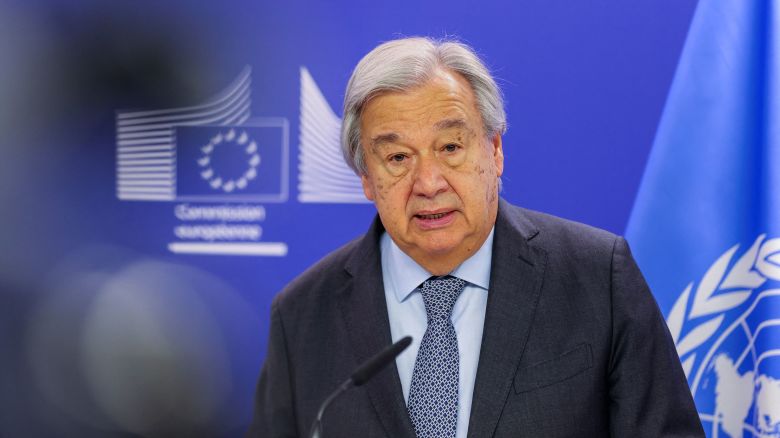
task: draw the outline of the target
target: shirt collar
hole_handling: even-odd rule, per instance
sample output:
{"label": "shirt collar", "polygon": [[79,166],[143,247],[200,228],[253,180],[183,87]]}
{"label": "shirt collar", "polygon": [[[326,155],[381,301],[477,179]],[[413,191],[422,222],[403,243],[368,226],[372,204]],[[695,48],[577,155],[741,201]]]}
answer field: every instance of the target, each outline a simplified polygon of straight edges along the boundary
{"label": "shirt collar", "polygon": [[[384,232],[380,240],[380,245],[383,267],[389,275],[397,301],[402,302],[423,282],[432,276],[432,275],[401,250],[390,237],[388,233]],[[462,279],[475,286],[488,290],[491,269],[494,228],[493,228],[479,250],[449,274]]]}

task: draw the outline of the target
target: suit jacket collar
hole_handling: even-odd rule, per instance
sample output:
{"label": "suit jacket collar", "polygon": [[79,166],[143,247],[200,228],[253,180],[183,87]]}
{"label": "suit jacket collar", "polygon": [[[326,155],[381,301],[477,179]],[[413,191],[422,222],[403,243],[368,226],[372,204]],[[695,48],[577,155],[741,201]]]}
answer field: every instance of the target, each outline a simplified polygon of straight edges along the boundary
{"label": "suit jacket collar", "polygon": [[[500,198],[493,245],[492,268],[485,323],[469,423],[469,437],[487,437],[492,436],[505,403],[528,336],[538,300],[541,282],[546,262],[546,253],[528,243],[539,231],[519,210]],[[339,295],[339,303],[355,354],[356,363],[362,363],[392,342],[382,277],[379,238],[384,229],[377,215],[368,232],[364,235],[344,267],[352,280]],[[414,437],[414,429],[408,415],[396,366],[394,362],[365,385],[366,390],[387,435],[394,437]]]}
{"label": "suit jacket collar", "polygon": [[530,332],[538,301],[547,258],[546,252],[528,243],[540,232],[519,208],[510,205],[501,198],[495,229],[491,277],[483,336],[470,416],[468,437],[473,438],[489,437],[493,435],[507,398]]}

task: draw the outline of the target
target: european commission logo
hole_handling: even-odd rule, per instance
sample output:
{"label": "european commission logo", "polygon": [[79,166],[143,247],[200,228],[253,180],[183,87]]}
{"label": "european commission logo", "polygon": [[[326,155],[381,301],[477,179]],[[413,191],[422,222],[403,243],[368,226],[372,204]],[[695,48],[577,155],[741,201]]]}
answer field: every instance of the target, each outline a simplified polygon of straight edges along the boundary
{"label": "european commission logo", "polygon": [[120,200],[153,201],[256,202],[285,202],[288,197],[288,121],[283,118],[250,118],[251,94],[251,69],[247,67],[229,87],[218,96],[201,105],[183,108],[142,111],[118,111],[117,116],[117,195]]}
{"label": "european commission logo", "polygon": [[[270,256],[287,255],[287,245],[282,242],[264,242],[262,224],[266,217],[264,203],[287,203],[289,196],[289,124],[287,118],[277,117],[256,118],[251,116],[252,95],[251,68],[246,67],[231,84],[215,97],[199,105],[181,108],[146,110],[118,111],[116,117],[116,183],[116,196],[123,201],[140,201],[175,202],[174,215],[181,222],[173,231],[176,241],[168,243],[168,249],[175,253]],[[307,69],[300,67],[300,102],[297,201],[303,203],[366,203],[360,180],[342,159],[339,136],[341,120],[330,106]]]}
{"label": "european commission logo", "polygon": [[177,142],[191,147],[182,148],[178,155],[179,165],[176,172],[177,200],[187,201],[262,202],[284,202],[287,198],[287,184],[285,147],[286,141],[285,135],[286,123],[262,122],[256,121],[254,123],[232,126],[187,126],[175,128]]}
{"label": "european commission logo", "polygon": [[124,201],[175,201],[174,215],[179,222],[173,230],[174,240],[166,245],[171,252],[193,254],[271,256],[286,256],[288,249],[285,242],[264,242],[262,223],[267,215],[263,203],[278,203],[287,201],[289,194],[289,124],[286,118],[252,118],[250,113],[251,103],[251,70],[248,66],[224,91],[203,104],[182,108],[118,112],[116,117],[117,141],[116,169],[117,197]]}

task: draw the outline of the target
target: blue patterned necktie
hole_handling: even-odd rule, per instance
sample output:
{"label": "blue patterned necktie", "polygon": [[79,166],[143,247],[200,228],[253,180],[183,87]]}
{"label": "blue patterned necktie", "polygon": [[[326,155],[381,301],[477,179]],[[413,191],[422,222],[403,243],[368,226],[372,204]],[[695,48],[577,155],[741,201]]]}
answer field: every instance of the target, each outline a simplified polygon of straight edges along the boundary
{"label": "blue patterned necktie", "polygon": [[433,277],[423,283],[421,289],[427,315],[428,324],[419,349],[413,372],[408,402],[408,410],[418,438],[454,438],[456,433],[458,404],[459,368],[459,358],[456,332],[451,320],[451,314],[455,303],[465,285],[465,280],[447,275],[446,277]]}

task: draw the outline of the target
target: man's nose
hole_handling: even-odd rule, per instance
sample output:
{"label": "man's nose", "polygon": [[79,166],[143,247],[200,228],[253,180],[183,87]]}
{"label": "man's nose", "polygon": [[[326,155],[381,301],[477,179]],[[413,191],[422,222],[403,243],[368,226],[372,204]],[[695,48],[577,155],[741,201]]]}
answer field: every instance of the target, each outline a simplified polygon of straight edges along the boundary
{"label": "man's nose", "polygon": [[413,190],[415,195],[427,197],[434,197],[439,194],[448,190],[449,184],[444,175],[442,165],[435,156],[421,156],[415,169]]}

